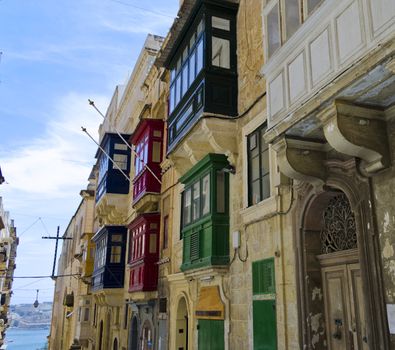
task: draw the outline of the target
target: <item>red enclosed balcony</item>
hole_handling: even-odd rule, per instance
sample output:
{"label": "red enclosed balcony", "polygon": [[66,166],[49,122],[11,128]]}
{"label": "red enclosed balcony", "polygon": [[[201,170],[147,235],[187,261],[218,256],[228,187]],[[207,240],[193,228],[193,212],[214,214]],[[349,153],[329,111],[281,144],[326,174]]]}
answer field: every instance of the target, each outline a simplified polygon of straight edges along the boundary
{"label": "red enclosed balcony", "polygon": [[[159,181],[161,178],[161,170],[160,166],[163,156],[163,132],[164,124],[162,120],[154,119],[143,119],[139,124],[130,140],[130,141],[135,147],[136,152],[134,166],[135,164],[135,173],[133,181],[133,204],[135,205],[140,199],[146,195],[156,195],[160,193],[161,185]],[[151,169],[155,176],[148,170]]]}
{"label": "red enclosed balcony", "polygon": [[129,269],[130,273],[129,288],[129,292],[144,291],[153,291],[157,289],[158,274],[159,242],[160,214],[159,213],[139,215],[129,226]]}

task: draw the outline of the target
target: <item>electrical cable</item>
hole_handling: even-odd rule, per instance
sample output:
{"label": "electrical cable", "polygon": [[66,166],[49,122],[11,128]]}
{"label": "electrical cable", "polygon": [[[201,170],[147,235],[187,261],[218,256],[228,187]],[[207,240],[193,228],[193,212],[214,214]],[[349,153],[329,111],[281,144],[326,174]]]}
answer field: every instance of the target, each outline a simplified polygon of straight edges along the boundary
{"label": "electrical cable", "polygon": [[6,276],[7,278],[16,279],[37,279],[54,278],[72,277],[75,276],[81,276],[81,274],[77,274],[71,274],[57,275],[53,276],[51,275],[33,276]]}
{"label": "electrical cable", "polygon": [[99,144],[90,134],[85,127],[81,127],[82,131],[88,135],[89,137],[99,148],[106,156],[111,162],[123,175],[126,179],[126,180],[130,182],[130,178],[129,177],[119,166],[110,156]]}
{"label": "electrical cable", "polygon": [[[142,164],[151,174],[157,181],[161,186],[162,182],[157,176],[153,170],[149,167],[135,150],[116,128],[113,124],[109,118],[109,123],[110,125],[115,131],[120,138],[121,138],[125,145],[126,145]],[[90,105],[101,115],[104,120],[106,120],[106,118],[104,114],[98,109],[93,100],[88,99],[89,105]]]}
{"label": "electrical cable", "polygon": [[19,238],[32,227],[41,219],[40,217],[38,218],[29,226],[21,233],[19,234],[18,235]]}
{"label": "electrical cable", "polygon": [[174,19],[174,17],[170,15],[165,14],[141,7],[118,0],[109,0],[109,1],[121,4],[125,6],[131,7],[137,9],[144,11],[148,13],[154,14],[160,16],[169,18]]}

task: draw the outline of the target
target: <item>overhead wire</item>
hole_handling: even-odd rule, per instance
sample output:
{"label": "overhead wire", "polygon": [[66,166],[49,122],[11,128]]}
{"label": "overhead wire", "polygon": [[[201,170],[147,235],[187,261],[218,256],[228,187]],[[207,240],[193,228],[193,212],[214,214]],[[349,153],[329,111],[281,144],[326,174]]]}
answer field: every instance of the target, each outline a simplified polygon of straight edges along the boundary
{"label": "overhead wire", "polygon": [[174,16],[173,16],[159,12],[149,9],[134,5],[134,4],[127,3],[123,1],[117,0],[108,0],[115,3],[123,4],[122,5],[134,8],[142,11],[160,16],[169,18],[174,19]]}
{"label": "overhead wire", "polygon": [[37,223],[41,218],[39,216],[34,222],[23,231],[19,234],[18,233],[18,237],[20,237],[25,233]]}

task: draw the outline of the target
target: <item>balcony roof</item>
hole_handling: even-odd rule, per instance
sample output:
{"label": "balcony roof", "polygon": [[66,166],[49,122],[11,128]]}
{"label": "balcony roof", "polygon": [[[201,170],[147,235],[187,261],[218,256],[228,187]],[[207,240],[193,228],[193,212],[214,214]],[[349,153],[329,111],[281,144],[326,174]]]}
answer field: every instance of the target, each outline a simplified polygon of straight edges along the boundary
{"label": "balcony roof", "polygon": [[238,6],[239,0],[184,0],[170,30],[156,59],[154,64],[159,67],[164,67],[169,68],[168,66],[172,57],[180,44],[185,33],[188,29],[192,19],[196,14],[202,4],[205,3],[209,4],[229,7]]}

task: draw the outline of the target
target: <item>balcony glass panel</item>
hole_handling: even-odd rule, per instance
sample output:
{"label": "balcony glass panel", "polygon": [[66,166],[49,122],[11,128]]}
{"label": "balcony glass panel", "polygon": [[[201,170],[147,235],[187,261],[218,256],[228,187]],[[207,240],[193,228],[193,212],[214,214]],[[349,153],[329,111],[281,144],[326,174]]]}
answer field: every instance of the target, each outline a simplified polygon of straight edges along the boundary
{"label": "balcony glass panel", "polygon": [[211,64],[214,66],[222,68],[229,69],[230,67],[230,44],[229,40],[213,36],[212,39],[212,60]]}
{"label": "balcony glass panel", "polygon": [[268,48],[268,53],[269,57],[280,47],[281,43],[280,29],[279,10],[279,6],[277,3],[270,11],[267,16],[266,21],[267,19],[267,26]]}
{"label": "balcony glass panel", "polygon": [[284,5],[285,15],[286,39],[287,39],[292,36],[301,24],[301,17],[300,0],[285,0]]}

